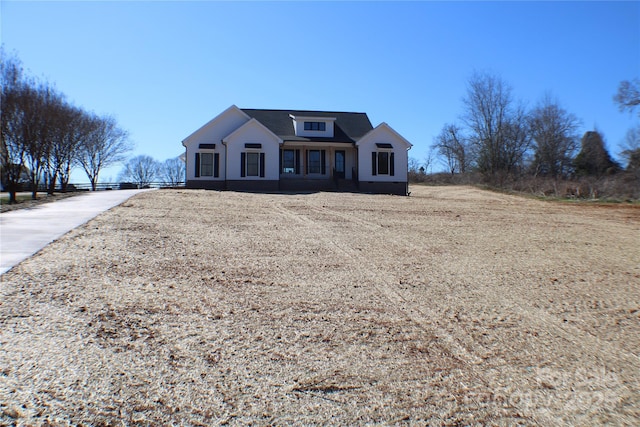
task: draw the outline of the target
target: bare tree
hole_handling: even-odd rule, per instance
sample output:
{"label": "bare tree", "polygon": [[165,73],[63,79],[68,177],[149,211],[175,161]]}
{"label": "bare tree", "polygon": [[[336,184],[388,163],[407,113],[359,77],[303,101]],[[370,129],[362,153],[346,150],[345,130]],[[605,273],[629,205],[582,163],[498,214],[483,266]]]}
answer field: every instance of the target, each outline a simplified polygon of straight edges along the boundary
{"label": "bare tree", "polygon": [[76,161],[80,165],[87,175],[91,183],[92,190],[95,191],[100,171],[107,167],[118,163],[124,160],[126,155],[132,148],[129,143],[128,138],[128,133],[118,127],[114,118],[110,116],[102,117],[93,115],[88,117],[86,122],[87,132],[76,152]]}
{"label": "bare tree", "polygon": [[484,73],[474,73],[468,83],[467,95],[463,100],[465,107],[463,119],[469,130],[469,143],[477,154],[477,167],[485,176],[494,177],[516,172],[523,162],[530,143],[523,121],[524,117],[524,108],[520,106],[515,106],[511,94],[511,88],[497,76]]}
{"label": "bare tree", "polygon": [[140,155],[131,159],[126,163],[124,168],[120,175],[120,180],[135,183],[139,189],[149,186],[158,176],[160,172],[160,165],[156,160],[149,156],[145,155]]}
{"label": "bare tree", "polygon": [[626,170],[631,171],[636,171],[640,170],[640,124],[630,129],[629,129],[626,135],[624,143],[622,147],[624,149],[620,152],[620,156],[625,160],[626,165]]}
{"label": "bare tree", "polygon": [[548,175],[555,178],[567,176],[571,171],[573,159],[577,150],[579,138],[577,131],[580,122],[574,115],[569,113],[547,94],[542,99],[530,114],[529,119],[529,125],[533,142],[534,156],[532,167],[534,174]]}
{"label": "bare tree", "polygon": [[48,83],[38,83],[30,79],[22,87],[18,96],[18,106],[21,116],[19,122],[20,129],[25,150],[25,163],[28,171],[32,194],[32,198],[36,199],[39,186],[47,167],[51,145],[50,144],[50,136],[53,125],[51,110],[55,99],[58,95]]}
{"label": "bare tree", "polygon": [[418,173],[419,171],[420,165],[419,161],[415,158],[413,157],[409,157],[408,162],[408,171],[411,173]]}
{"label": "bare tree", "polygon": [[420,168],[420,173],[425,174],[429,173],[429,171],[432,166],[434,159],[434,157],[433,148],[430,148],[427,152],[424,158],[423,164]]}
{"label": "bare tree", "polygon": [[416,158],[412,157],[408,157],[408,178],[410,182],[418,182],[419,180],[422,176],[420,172],[420,167],[421,167],[419,162]]}
{"label": "bare tree", "polygon": [[20,97],[25,84],[21,62],[14,56],[9,56],[0,46],[0,77],[1,81],[0,106],[0,165],[2,172],[2,185],[9,193],[9,203],[16,203],[16,193],[22,179],[25,166],[26,145],[23,139],[22,125],[23,115],[20,106]]}
{"label": "bare tree", "polygon": [[162,177],[166,184],[172,186],[176,186],[181,184],[185,182],[186,169],[185,163],[181,157],[175,157],[177,158],[168,159],[163,163],[161,169],[161,173]]}
{"label": "bare tree", "polygon": [[[623,80],[618,87],[618,91],[613,98],[614,102],[618,104],[620,111],[628,110],[631,112],[635,108],[640,105],[640,78],[634,78],[633,81]],[[640,117],[640,110],[638,114]]]}
{"label": "bare tree", "polygon": [[39,83],[31,79],[26,79],[21,86],[15,97],[18,114],[13,116],[8,126],[13,127],[20,140],[24,155],[24,164],[27,171],[33,199],[37,199],[37,193],[43,179],[48,180],[49,186],[48,191],[53,192],[57,175],[57,170],[54,164],[55,157],[58,153],[54,150],[60,133],[60,127],[65,124],[61,114],[64,104],[64,97],[47,83]]}
{"label": "bare tree", "polygon": [[64,96],[60,95],[48,108],[47,114],[52,120],[52,128],[49,133],[50,141],[50,147],[47,160],[45,167],[47,190],[47,194],[53,194],[55,190],[55,187],[58,175],[58,168],[56,166],[56,159],[58,152],[61,130],[64,125],[64,117],[62,113],[64,102]]}
{"label": "bare tree", "polygon": [[30,183],[33,199],[37,198],[37,193],[42,179],[49,166],[53,130],[57,124],[55,110],[63,97],[47,82],[39,82],[23,75],[16,59],[7,57],[2,51],[3,86],[2,113],[2,128],[3,180],[9,184],[10,194],[10,200],[15,202],[15,192],[18,182],[26,172],[27,179]]}
{"label": "bare tree", "polygon": [[47,168],[48,182],[49,186],[48,191],[51,195],[54,192],[56,183],[59,180],[61,191],[66,192],[71,171],[74,165],[77,150],[81,142],[89,136],[90,132],[87,123],[91,117],[82,110],[70,104],[60,95],[51,106],[49,113],[51,117],[51,128],[49,133],[50,143],[50,148]]}
{"label": "bare tree", "polygon": [[47,83],[36,86],[35,106],[33,108],[36,113],[34,120],[35,132],[36,137],[28,148],[28,156],[31,174],[32,196],[35,197],[41,180],[44,175],[48,193],[53,194],[56,182],[64,156],[70,157],[72,148],[65,147],[65,134],[69,125],[68,111],[71,107],[66,103],[64,96]]}
{"label": "bare tree", "polygon": [[53,193],[58,176],[65,191],[71,169],[75,163],[81,165],[89,177],[95,190],[100,170],[122,160],[130,148],[127,143],[127,133],[119,128],[113,118],[95,116],[68,104],[61,93],[48,83],[25,76],[17,59],[8,55],[0,48],[2,78],[1,118],[0,122],[1,140],[0,151],[3,184],[10,192],[10,202],[15,202],[15,194],[25,172],[31,185],[32,196],[35,200],[43,177],[48,186],[48,191]]}
{"label": "bare tree", "polygon": [[454,124],[445,124],[440,133],[435,139],[432,146],[436,151],[444,163],[451,174],[458,173],[465,173],[470,165],[471,155],[467,139],[463,136],[461,128]]}
{"label": "bare tree", "polygon": [[505,144],[503,148],[505,157],[505,170],[510,173],[518,171],[524,164],[527,152],[530,150],[532,141],[530,129],[528,123],[528,116],[523,104],[519,104],[518,106],[514,107],[511,114],[508,118],[504,140]]}
{"label": "bare tree", "polygon": [[70,176],[74,164],[77,149],[88,134],[87,117],[83,111],[66,103],[61,103],[56,110],[56,124],[52,138],[52,148],[49,163],[51,179],[50,180],[50,193],[54,188],[56,179],[59,179],[61,191],[66,192]]}

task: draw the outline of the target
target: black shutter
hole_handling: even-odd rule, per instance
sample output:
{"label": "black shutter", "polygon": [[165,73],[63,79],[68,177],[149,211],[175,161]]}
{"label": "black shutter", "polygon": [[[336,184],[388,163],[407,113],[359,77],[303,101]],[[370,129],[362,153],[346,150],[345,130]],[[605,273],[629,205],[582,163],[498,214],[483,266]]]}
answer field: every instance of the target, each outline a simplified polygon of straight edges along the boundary
{"label": "black shutter", "polygon": [[280,149],[279,162],[279,173],[282,174],[283,172],[283,160],[284,150],[282,149]]}
{"label": "black shutter", "polygon": [[389,170],[390,176],[394,176],[394,154],[392,151],[390,154],[390,161]]}
{"label": "black shutter", "polygon": [[195,153],[195,177],[200,177],[200,153]]}
{"label": "black shutter", "polygon": [[295,152],[296,159],[295,160],[295,174],[299,175],[300,173],[300,151],[298,148]]}
{"label": "black shutter", "polygon": [[260,153],[259,162],[260,171],[259,173],[260,177],[264,178],[265,176],[265,153]]}
{"label": "black shutter", "polygon": [[305,174],[308,175],[309,173],[309,150],[307,150],[306,153],[305,171]]}
{"label": "black shutter", "polygon": [[214,153],[214,177],[217,178],[219,177],[219,153]]}
{"label": "black shutter", "polygon": [[241,154],[241,177],[245,177],[246,175],[246,154],[247,153],[243,152]]}
{"label": "black shutter", "polygon": [[377,175],[377,154],[376,152],[372,152],[372,175]]}
{"label": "black shutter", "polygon": [[325,175],[326,173],[326,150],[321,150],[321,174]]}

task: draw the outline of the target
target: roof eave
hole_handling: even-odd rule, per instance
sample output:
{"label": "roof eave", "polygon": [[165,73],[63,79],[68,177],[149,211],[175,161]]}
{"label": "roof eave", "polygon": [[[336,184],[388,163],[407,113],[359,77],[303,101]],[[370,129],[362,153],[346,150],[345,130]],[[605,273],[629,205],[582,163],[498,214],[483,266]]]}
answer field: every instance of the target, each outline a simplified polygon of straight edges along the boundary
{"label": "roof eave", "polygon": [[182,144],[185,148],[190,139],[202,130],[216,122],[219,118],[223,116],[229,111],[234,109],[244,115],[248,120],[252,118],[234,104],[232,105],[200,127],[184,139],[182,140]]}

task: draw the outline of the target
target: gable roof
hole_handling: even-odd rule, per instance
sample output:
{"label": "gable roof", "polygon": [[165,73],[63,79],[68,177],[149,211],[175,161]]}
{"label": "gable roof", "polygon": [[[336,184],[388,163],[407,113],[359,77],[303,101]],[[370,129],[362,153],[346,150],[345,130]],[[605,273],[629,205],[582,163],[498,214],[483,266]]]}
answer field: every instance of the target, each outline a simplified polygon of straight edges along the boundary
{"label": "gable roof", "polygon": [[230,134],[223,138],[222,142],[224,143],[228,142],[232,139],[237,135],[241,134],[246,131],[249,127],[254,126],[263,131],[267,134],[270,135],[280,144],[283,142],[282,139],[272,132],[265,126],[255,118],[251,118],[250,120],[235,130]]}
{"label": "gable roof", "polygon": [[218,122],[226,115],[234,112],[245,117],[247,121],[251,118],[244,113],[236,105],[232,105],[225,110],[206,123],[191,134],[182,141],[182,145],[186,147],[187,143],[195,136],[200,133],[213,126]]}
{"label": "gable roof", "polygon": [[[368,117],[365,113],[316,111],[292,110],[240,109],[248,116],[256,119],[281,139],[284,141],[298,141],[303,142],[307,141],[318,142],[334,142],[353,143],[373,129]],[[304,117],[335,118],[334,127],[334,135],[332,138],[326,137],[306,137],[296,136],[291,115]]]}
{"label": "gable roof", "polygon": [[361,138],[355,145],[360,145],[360,143],[365,143],[367,139],[374,137],[374,135],[383,131],[386,131],[391,134],[399,141],[405,144],[407,150],[409,150],[413,145],[401,135],[385,122],[383,122],[377,126]]}

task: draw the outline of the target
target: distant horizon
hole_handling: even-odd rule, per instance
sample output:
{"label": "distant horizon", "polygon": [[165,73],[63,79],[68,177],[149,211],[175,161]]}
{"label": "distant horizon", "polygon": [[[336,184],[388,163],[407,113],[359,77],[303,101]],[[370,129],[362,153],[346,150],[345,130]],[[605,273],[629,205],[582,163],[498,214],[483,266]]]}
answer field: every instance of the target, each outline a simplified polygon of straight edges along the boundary
{"label": "distant horizon", "polygon": [[[146,153],[160,162],[183,154],[182,140],[229,106],[251,109],[285,109],[366,113],[374,126],[384,121],[414,144],[408,155],[422,163],[436,135],[446,123],[459,122],[468,79],[475,70],[495,73],[512,87],[514,99],[523,99],[529,109],[548,92],[581,121],[579,136],[593,129],[600,131],[612,156],[617,159],[627,131],[639,123],[637,113],[620,112],[612,99],[621,81],[640,77],[640,2],[151,2],[1,2],[2,45],[8,53],[14,52],[31,75],[47,80],[79,108],[115,116],[121,127],[129,132],[135,148],[130,157]],[[101,172],[100,182],[117,179],[121,165]],[[82,183],[87,177],[76,168],[71,179]]]}

